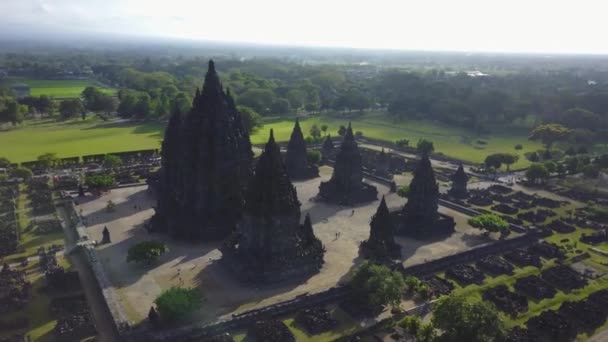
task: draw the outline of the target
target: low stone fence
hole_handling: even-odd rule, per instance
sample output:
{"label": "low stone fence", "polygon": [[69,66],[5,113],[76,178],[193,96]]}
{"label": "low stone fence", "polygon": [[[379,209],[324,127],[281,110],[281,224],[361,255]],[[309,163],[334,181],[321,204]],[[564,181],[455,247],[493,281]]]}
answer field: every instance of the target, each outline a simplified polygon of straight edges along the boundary
{"label": "low stone fence", "polygon": [[530,245],[551,234],[550,232],[543,230],[530,230],[527,234],[510,239],[502,240],[481,245],[460,253],[441,258],[422,264],[406,267],[402,267],[401,271],[407,276],[423,277],[449,268],[457,264],[468,263],[479,259],[489,255],[500,254],[512,249]]}
{"label": "low stone fence", "polygon": [[64,198],[64,207],[69,218],[68,229],[72,229],[76,234],[78,240],[70,253],[78,253],[84,260],[94,276],[96,281],[97,289],[103,296],[116,328],[119,332],[129,330],[131,325],[119,302],[119,298],[110,281],[104,268],[99,259],[96,249],[92,244],[86,228],[77,212],[76,207],[71,198]]}
{"label": "low stone fence", "polygon": [[[232,317],[212,323],[204,324],[197,324],[159,332],[149,331],[145,338],[146,341],[176,341],[191,340],[218,335],[230,331],[246,328],[256,321],[264,319],[268,319],[293,313],[308,307],[323,305],[343,299],[348,295],[349,291],[348,287],[334,287],[319,293],[309,295],[299,296],[294,299],[237,314],[233,314]],[[134,341],[138,341],[134,335],[129,340]],[[137,338],[141,338],[145,336],[138,336]]]}

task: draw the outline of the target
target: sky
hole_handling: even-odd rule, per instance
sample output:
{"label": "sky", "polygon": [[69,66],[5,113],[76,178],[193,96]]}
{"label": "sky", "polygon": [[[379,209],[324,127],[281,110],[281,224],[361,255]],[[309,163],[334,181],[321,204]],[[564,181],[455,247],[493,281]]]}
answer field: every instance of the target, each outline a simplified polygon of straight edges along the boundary
{"label": "sky", "polygon": [[391,0],[109,0],[0,0],[1,29],[6,37],[12,33],[35,37],[38,33],[71,35],[100,33],[117,35],[180,38],[197,40],[258,43],[284,45],[396,49],[401,50],[576,53],[608,54],[608,21],[604,18],[608,10],[608,2],[604,0]]}

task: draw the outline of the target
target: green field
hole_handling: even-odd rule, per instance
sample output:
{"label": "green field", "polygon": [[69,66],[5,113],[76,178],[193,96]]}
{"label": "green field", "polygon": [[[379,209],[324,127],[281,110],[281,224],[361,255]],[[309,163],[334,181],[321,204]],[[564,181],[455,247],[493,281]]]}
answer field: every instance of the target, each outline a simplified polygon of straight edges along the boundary
{"label": "green field", "polygon": [[[61,157],[66,157],[144,149],[159,148],[164,124],[154,122],[144,123],[116,122],[104,122],[96,118],[90,118],[85,121],[75,119],[64,122],[58,122],[51,120],[30,120],[25,122],[22,127],[0,133],[0,156],[4,156],[15,162],[19,162],[35,160],[38,155],[47,152],[57,153]],[[488,154],[499,152],[516,152],[513,147],[520,142],[525,148],[517,152],[523,155],[514,167],[525,167],[528,163],[523,156],[525,152],[540,149],[542,145],[527,141],[526,132],[519,131],[497,132],[490,136],[478,137],[463,129],[422,121],[403,121],[395,124],[381,114],[367,114],[353,119],[353,130],[363,132],[364,136],[393,142],[398,139],[407,138],[414,145],[419,138],[431,139],[434,143],[436,150],[449,156],[475,163],[481,163]],[[264,143],[267,139],[270,127],[274,129],[276,139],[280,141],[288,141],[293,125],[293,118],[264,118],[265,125],[252,135],[251,139],[254,144]],[[335,136],[340,125],[349,123],[347,119],[334,117],[314,117],[301,121],[302,128],[306,136],[313,124],[328,125],[328,132]],[[481,139],[485,144],[476,143]]]}
{"label": "green field", "polygon": [[27,84],[30,88],[30,94],[33,96],[47,95],[58,99],[79,97],[82,91],[89,86],[95,86],[99,88],[103,91],[112,94],[116,92],[114,90],[108,89],[93,81],[87,80],[38,80],[22,78],[8,78],[1,83],[8,86],[15,83],[22,83]]}
{"label": "green field", "polygon": [[146,123],[142,124],[115,122],[106,123],[97,118],[91,118],[84,121],[78,119],[62,122],[57,122],[53,120],[28,120],[23,127],[8,131],[0,132],[0,155],[7,157],[13,162],[35,161],[37,156],[43,153],[50,152],[56,153],[60,157],[67,157],[155,148],[159,148],[164,125],[159,123]]}
{"label": "green field", "polygon": [[[384,113],[372,113],[359,116],[353,119],[352,123],[354,132],[361,131],[367,137],[394,142],[399,139],[410,139],[410,145],[415,145],[419,138],[424,138],[434,142],[436,152],[441,152],[448,156],[475,163],[482,163],[488,154],[503,152],[517,153],[521,156],[519,161],[512,168],[526,167],[530,163],[523,157],[524,153],[541,149],[543,145],[527,140],[528,131],[502,128],[494,130],[493,134],[479,136],[462,128],[425,121],[406,120],[397,122],[388,119]],[[277,118],[265,118],[266,125],[252,136],[252,143],[262,143],[267,140],[269,128],[273,128],[276,139],[280,141],[288,140],[293,126],[293,119]],[[309,135],[309,130],[312,124],[323,125],[328,125],[327,132],[335,136],[340,125],[348,125],[348,119],[334,116],[322,116],[300,121],[304,135]],[[523,144],[523,150],[517,151],[513,148],[517,144]],[[477,141],[482,140],[483,144]]]}

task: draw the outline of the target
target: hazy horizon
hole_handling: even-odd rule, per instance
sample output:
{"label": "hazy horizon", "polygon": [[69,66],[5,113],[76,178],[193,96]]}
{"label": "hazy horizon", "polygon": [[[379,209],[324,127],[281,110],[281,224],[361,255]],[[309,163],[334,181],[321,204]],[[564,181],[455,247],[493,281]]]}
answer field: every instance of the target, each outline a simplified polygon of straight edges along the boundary
{"label": "hazy horizon", "polygon": [[605,5],[596,0],[581,0],[575,5],[571,2],[540,0],[532,2],[517,0],[506,3],[497,1],[465,0],[459,2],[378,0],[373,2],[324,1],[314,0],[304,2],[279,0],[216,2],[181,0],[166,2],[103,0],[78,1],[74,0],[5,0],[0,3],[0,12],[6,13],[0,26],[5,37],[85,37],[100,36],[160,38],[175,38],[193,41],[260,44],[264,45],[429,51],[493,52],[512,53],[608,54],[608,45],[602,43],[602,34],[608,27],[602,17]]}

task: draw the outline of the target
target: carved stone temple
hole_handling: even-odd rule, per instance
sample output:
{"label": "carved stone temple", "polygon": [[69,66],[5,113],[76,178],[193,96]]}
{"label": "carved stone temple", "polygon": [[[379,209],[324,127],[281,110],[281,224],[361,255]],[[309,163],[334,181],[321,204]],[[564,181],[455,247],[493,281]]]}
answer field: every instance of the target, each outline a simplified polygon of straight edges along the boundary
{"label": "carved stone temple", "polygon": [[421,159],[418,163],[413,173],[414,176],[410,184],[409,189],[408,200],[404,207],[398,215],[399,232],[405,235],[421,238],[425,238],[448,235],[454,232],[455,223],[452,217],[438,213],[439,192],[430,160],[428,155],[423,155]]}
{"label": "carved stone temple", "polygon": [[285,159],[288,175],[294,180],[315,178],[319,176],[319,172],[318,167],[308,162],[308,159],[306,143],[304,139],[298,119],[297,118],[294,127],[287,147],[287,151]]}
{"label": "carved stone temple", "polygon": [[251,179],[247,188],[246,205],[243,219],[239,222],[237,230],[222,246],[223,262],[242,280],[247,282],[270,283],[306,277],[318,272],[323,265],[324,247],[314,234],[310,217],[305,218],[304,224],[300,224],[300,205],[295,188],[291,183],[271,129],[270,137],[257,163],[254,175]]}
{"label": "carved stone temple", "polygon": [[212,60],[210,61],[202,90],[197,90],[193,100],[192,109],[187,113],[174,112],[169,121],[162,147],[162,166],[158,180],[156,213],[151,222],[150,231],[167,232],[173,236],[185,239],[215,240],[224,238],[232,232],[242,215],[244,204],[244,189],[251,172],[253,154],[249,137],[241,121],[241,117],[229,92],[224,91]]}
{"label": "carved stone temple", "polygon": [[370,234],[369,239],[361,243],[361,252],[365,257],[382,262],[400,258],[401,254],[400,246],[395,241],[394,235],[395,233],[395,228],[384,197],[383,197],[377,210],[370,222]]}
{"label": "carved stone temple", "polygon": [[466,198],[468,193],[467,188],[468,177],[465,172],[462,163],[455,173],[451,176],[452,186],[448,192],[452,197],[459,198]]}
{"label": "carved stone temple", "polygon": [[325,201],[340,204],[354,204],[372,201],[377,199],[377,189],[373,186],[363,182],[362,160],[361,155],[354,137],[350,122],[344,137],[344,139],[336,156],[334,168],[330,181],[322,182],[319,188],[319,192],[318,199]]}

